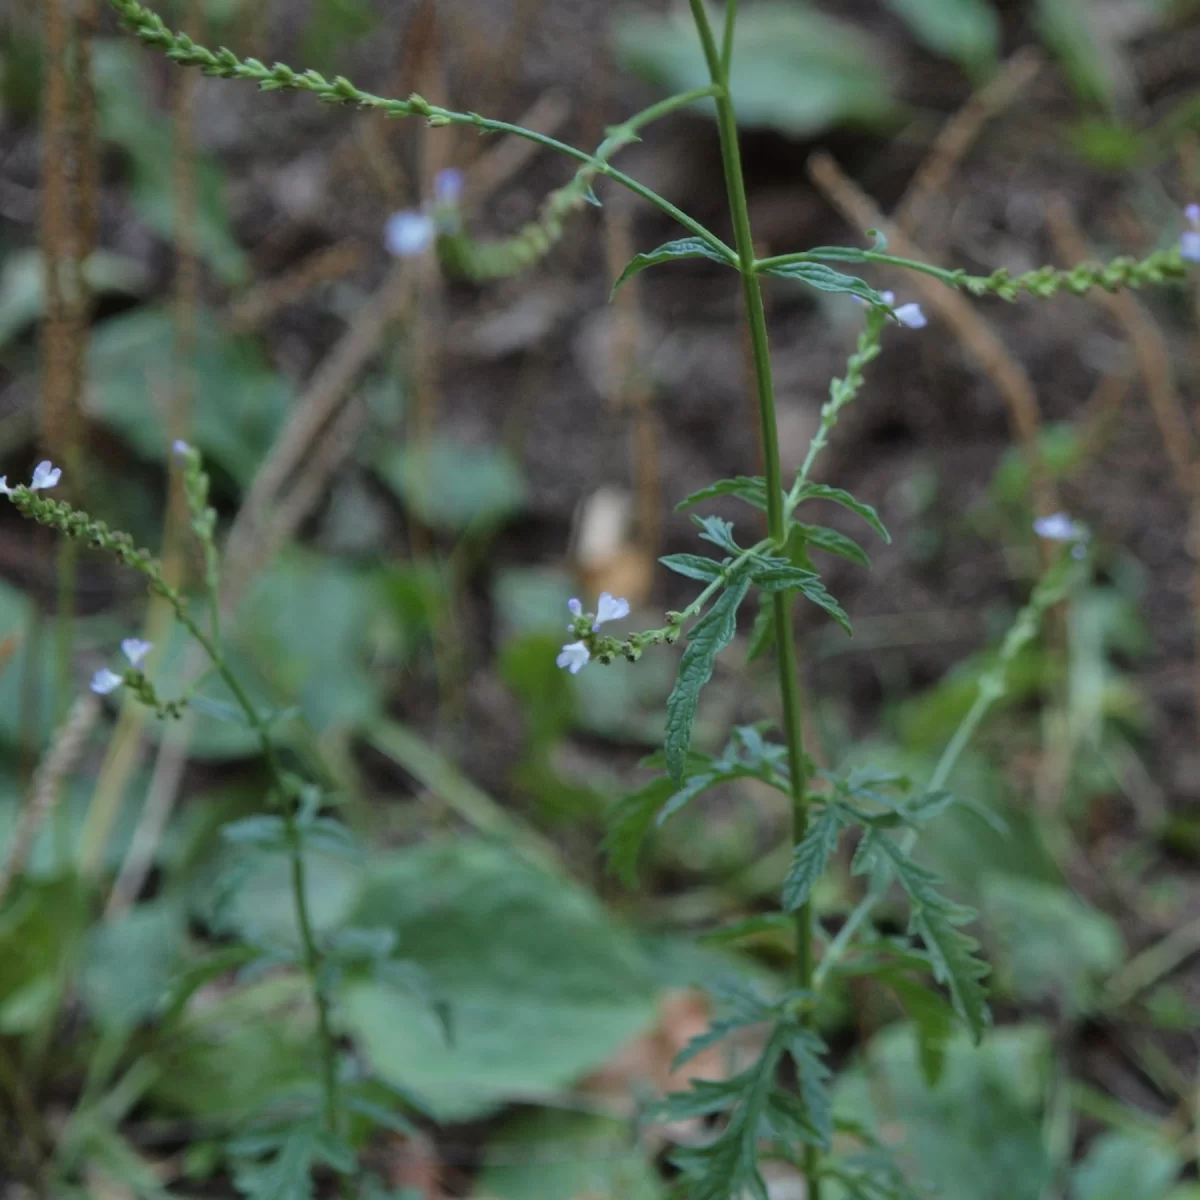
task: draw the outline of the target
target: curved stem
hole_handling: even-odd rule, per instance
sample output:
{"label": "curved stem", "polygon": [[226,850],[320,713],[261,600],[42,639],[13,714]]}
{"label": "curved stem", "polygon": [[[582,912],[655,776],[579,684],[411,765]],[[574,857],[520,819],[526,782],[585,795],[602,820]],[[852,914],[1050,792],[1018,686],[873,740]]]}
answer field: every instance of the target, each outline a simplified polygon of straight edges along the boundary
{"label": "curved stem", "polygon": [[[716,101],[720,142],[753,356],[762,443],[767,510],[768,537],[775,549],[784,546],[787,534],[770,351],[760,281],[755,271],[755,255],[739,146],[736,116],[728,87],[736,4],[731,0],[727,9],[723,53],[718,51],[702,0],[690,0],[693,17],[701,38],[712,82],[718,89]],[[807,758],[803,749],[802,712],[792,614],[792,593],[778,592],[772,598],[785,741],[788,754],[794,844],[800,844],[807,830]],[[811,904],[805,904],[796,914],[797,944],[797,986],[804,991],[811,989],[813,968]],[[814,1146],[805,1146],[804,1165],[809,1200],[820,1200],[819,1149]]]}

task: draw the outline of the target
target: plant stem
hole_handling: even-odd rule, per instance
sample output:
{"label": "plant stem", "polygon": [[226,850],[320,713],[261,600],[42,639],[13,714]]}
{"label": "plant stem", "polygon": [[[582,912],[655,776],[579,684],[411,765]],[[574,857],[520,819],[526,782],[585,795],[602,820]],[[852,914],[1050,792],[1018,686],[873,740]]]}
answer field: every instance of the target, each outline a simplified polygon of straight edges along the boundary
{"label": "plant stem", "polygon": [[[723,53],[718,51],[702,0],[689,0],[716,94],[719,137],[754,363],[763,455],[769,540],[777,550],[785,545],[787,533],[770,350],[760,283],[755,271],[755,253],[749,216],[734,107],[729,89],[736,2],[731,0],[727,9]],[[792,615],[792,593],[780,592],[772,595],[784,732],[789,764],[794,845],[803,841],[807,828],[807,759],[803,749],[802,713]],[[797,944],[797,987],[806,991],[812,987],[812,906],[806,903],[796,914]],[[819,1149],[811,1145],[804,1148],[804,1166],[809,1200],[820,1200]]]}
{"label": "plant stem", "polygon": [[320,1046],[324,1122],[331,1133],[338,1133],[337,1050],[330,1019],[329,1003],[320,979],[321,956],[315,937],[307,898],[306,875],[301,834],[296,819],[288,783],[272,743],[269,729],[235,674],[228,667],[218,649],[189,614],[178,596],[167,596],[180,621],[197,641],[228,688],[256,734],[282,804],[282,815],[289,852],[293,901],[301,942],[305,972],[308,976],[316,1013]]}

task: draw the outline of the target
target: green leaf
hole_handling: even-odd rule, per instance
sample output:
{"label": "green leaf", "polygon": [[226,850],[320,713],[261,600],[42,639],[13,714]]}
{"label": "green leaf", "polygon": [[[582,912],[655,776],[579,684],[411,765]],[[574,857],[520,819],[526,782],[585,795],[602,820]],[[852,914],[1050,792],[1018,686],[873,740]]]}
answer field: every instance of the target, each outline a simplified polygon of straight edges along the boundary
{"label": "green leaf", "polygon": [[848,616],[838,603],[825,588],[816,574],[777,559],[769,559],[766,566],[758,567],[753,572],[753,583],[765,592],[798,591],[829,615],[851,636],[852,630]]}
{"label": "green leaf", "polygon": [[888,307],[882,295],[860,278],[842,273],[822,263],[807,261],[800,261],[763,268],[760,274],[801,282],[820,291],[853,295],[873,305]]}
{"label": "green leaf", "polygon": [[361,898],[348,920],[355,927],[392,929],[402,958],[423,968],[433,993],[450,999],[454,1038],[448,1043],[424,1000],[373,980],[347,979],[335,994],[341,1024],[377,1077],[414,1090],[439,1120],[467,1119],[493,1112],[510,1100],[560,1092],[609,1060],[617,1049],[653,1025],[655,1018],[651,963],[631,935],[611,921],[593,894],[565,878],[528,865],[508,847],[458,835],[389,853],[361,870]]}
{"label": "green leaf", "polygon": [[688,237],[667,243],[650,252],[637,254],[626,266],[614,284],[610,297],[630,278],[647,268],[673,260],[703,258],[730,266],[734,265],[705,241],[698,237]]}
{"label": "green leaf", "polygon": [[810,824],[805,836],[795,849],[791,865],[783,887],[783,907],[789,914],[798,911],[806,902],[813,886],[824,873],[835,850],[842,823],[841,815],[835,806],[828,804]]}
{"label": "green leaf", "polygon": [[979,1041],[990,1022],[986,993],[981,982],[989,973],[989,968],[976,954],[979,942],[956,927],[975,919],[975,912],[949,900],[934,889],[941,881],[937,875],[906,857],[897,844],[886,836],[872,833],[864,839],[890,860],[899,882],[909,897],[911,907],[910,930],[922,937],[936,978],[949,988],[955,1010],[975,1041]]}
{"label": "green leaf", "polygon": [[808,1029],[792,1029],[787,1041],[787,1049],[795,1064],[799,1085],[799,1093],[810,1122],[824,1148],[828,1149],[831,1143],[833,1131],[832,1103],[828,1088],[830,1073],[822,1058],[826,1050],[825,1044],[817,1034]]}
{"label": "green leaf", "polygon": [[931,52],[953,60],[969,70],[975,70],[994,61],[998,53],[1001,31],[998,15],[988,0],[884,0],[890,8],[904,20],[918,40]]}
{"label": "green leaf", "polygon": [[[744,9],[738,19],[734,35],[731,87],[739,121],[746,126],[774,128],[789,137],[810,138],[838,124],[873,124],[886,120],[893,111],[889,77],[878,41],[865,33],[861,25],[835,19],[793,0],[766,0]],[[695,28],[685,10],[662,16],[645,14],[645,9],[621,16],[615,23],[616,48],[621,63],[671,93],[706,86],[710,79]],[[712,112],[712,101],[704,101],[703,109]]]}
{"label": "green leaf", "polygon": [[470,444],[442,434],[420,445],[410,443],[386,448],[377,462],[378,472],[401,499],[427,526],[453,533],[497,528],[525,506],[528,494],[519,466],[501,446]]}
{"label": "green leaf", "polygon": [[711,678],[718,655],[729,645],[735,635],[737,610],[749,590],[750,580],[748,571],[743,570],[730,580],[708,611],[690,630],[688,644],[681,659],[677,680],[668,698],[665,746],[668,772],[677,783],[681,783],[701,691]]}
{"label": "green leaf", "polygon": [[869,524],[885,542],[890,544],[891,538],[873,507],[858,500],[848,492],[842,489],[822,484],[809,482],[804,485],[798,497],[799,502],[811,499],[824,499],[838,504],[854,512]]}
{"label": "green leaf", "polygon": [[746,658],[747,663],[754,661],[774,645],[775,633],[773,606],[765,593],[760,597],[758,610],[750,635]]}
{"label": "green leaf", "polygon": [[946,1049],[953,1033],[954,1012],[941,995],[902,971],[882,970],[875,976],[893,992],[912,1023],[922,1075],[929,1087],[937,1086],[945,1067]]}
{"label": "green leaf", "polygon": [[235,1171],[235,1183],[239,1191],[248,1200],[310,1200],[314,1193],[311,1175],[313,1165],[317,1155],[317,1142],[314,1129],[306,1126],[295,1130],[282,1141],[277,1150],[265,1164],[244,1164]]}
{"label": "green leaf", "polygon": [[675,511],[682,511],[704,501],[726,495],[732,495],[745,501],[761,511],[765,511],[767,506],[764,479],[760,477],[737,476],[733,478],[721,480],[688,496],[675,506]]}
{"label": "green leaf", "polygon": [[702,530],[700,537],[734,554],[739,554],[741,549],[733,538],[733,523],[716,516],[702,516],[693,515],[692,520]]}
{"label": "green leaf", "polygon": [[681,553],[662,557],[658,560],[669,569],[686,577],[704,582],[711,582],[719,577],[723,569],[721,564],[710,558],[686,553]]}
{"label": "green leaf", "polygon": [[1163,1200],[1184,1166],[1183,1158],[1166,1137],[1156,1138],[1147,1135],[1124,1132],[1111,1132],[1099,1135],[1091,1144],[1084,1159],[1071,1171],[1070,1200]]}
{"label": "green leaf", "polygon": [[795,523],[790,537],[798,537],[806,545],[849,560],[868,568],[871,564],[868,555],[854,540],[839,532],[828,527]]}
{"label": "green leaf", "polygon": [[642,846],[654,827],[657,816],[662,806],[678,788],[676,784],[668,775],[652,781],[644,787],[623,797],[613,805],[608,818],[608,833],[602,846],[607,855],[609,867],[620,876],[627,885],[632,887],[636,882],[637,859]]}
{"label": "green leaf", "polygon": [[223,840],[232,845],[251,846],[263,849],[282,849],[286,847],[285,823],[280,816],[259,814],[225,824],[220,830]]}

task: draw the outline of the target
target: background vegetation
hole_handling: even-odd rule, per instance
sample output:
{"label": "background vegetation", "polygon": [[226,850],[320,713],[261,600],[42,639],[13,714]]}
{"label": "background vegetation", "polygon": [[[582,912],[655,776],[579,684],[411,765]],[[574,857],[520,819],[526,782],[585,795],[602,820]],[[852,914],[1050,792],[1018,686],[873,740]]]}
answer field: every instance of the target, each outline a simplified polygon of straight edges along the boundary
{"label": "background vegetation", "polygon": [[[171,444],[182,437],[203,453],[224,545],[229,656],[308,777],[321,780],[365,854],[335,835],[307,842],[308,901],[330,957],[331,1021],[358,1073],[347,1085],[356,1120],[386,1125],[359,1148],[376,1196],[416,1200],[655,1200],[673,1186],[665,1142],[703,1140],[704,1120],[641,1123],[648,1102],[693,1074],[722,1080],[758,1053],[754,1031],[676,1072],[672,1060],[713,1015],[708,990],[781,980],[795,955],[791,932],[768,919],[792,853],[783,798],[750,779],[709,792],[654,832],[634,883],[611,873],[600,849],[615,799],[647,779],[637,763],[660,745],[677,649],[573,676],[555,668],[569,596],[628,596],[639,628],[693,597],[656,559],[696,547],[677,500],[718,477],[759,472],[751,365],[729,277],[703,261],[637,276],[609,303],[610,285],[630,257],[675,235],[662,217],[601,182],[547,258],[516,276],[474,283],[430,254],[390,259],[382,235],[389,214],[428,204],[441,169],[464,169],[463,222],[482,239],[514,235],[570,170],[525,144],[336,110],[191,75],[138,46],[95,4],[46,3],[0,16],[0,466],[21,480],[42,451],[64,466],[71,499],[156,551],[181,585],[203,579]],[[1087,578],[1012,665],[1005,699],[958,766],[954,808],[922,838],[922,860],[979,912],[997,1026],[979,1050],[950,1032],[946,1004],[847,979],[819,1015],[836,1070],[835,1107],[902,1146],[911,1177],[952,1199],[1193,1200],[1197,1198],[1198,716],[1198,290],[1003,305],[876,271],[869,279],[924,304],[928,328],[895,332],[835,436],[820,473],[874,505],[894,535],[863,566],[837,560],[825,580],[856,625],[852,641],[813,607],[800,624],[811,752],[830,770],[870,761],[925,780],[1045,564],[1033,514],[1068,509],[1094,531]],[[254,823],[269,776],[254,734],[211,694],[181,723],[162,723],[127,697],[94,698],[87,681],[132,631],[155,643],[148,674],[171,696],[196,669],[182,637],[129,574],[61,547],[4,505],[0,515],[0,1174],[6,1197],[331,1196],[339,1146],[274,1141],[260,1114],[292,1112],[314,1077],[313,1010],[300,970],[287,860]],[[865,0],[828,5],[762,0],[741,15],[734,78],[760,255],[888,232],[894,252],[984,273],[1171,246],[1200,184],[1197,8],[1138,0]],[[659,4],[195,0],[163,13],[207,43],[350,75],[364,88],[495,114],[590,147],[634,109],[707,80],[687,14]],[[799,463],[863,319],[851,302],[781,281],[768,292],[785,466]],[[725,231],[715,126],[701,106],[649,129],[621,165]],[[724,658],[698,713],[696,747],[714,753],[776,704],[770,666]],[[833,929],[862,893],[846,852],[812,899]],[[792,1171],[767,1175],[772,1200],[804,1195]],[[854,515],[830,509],[829,525],[854,534]]]}

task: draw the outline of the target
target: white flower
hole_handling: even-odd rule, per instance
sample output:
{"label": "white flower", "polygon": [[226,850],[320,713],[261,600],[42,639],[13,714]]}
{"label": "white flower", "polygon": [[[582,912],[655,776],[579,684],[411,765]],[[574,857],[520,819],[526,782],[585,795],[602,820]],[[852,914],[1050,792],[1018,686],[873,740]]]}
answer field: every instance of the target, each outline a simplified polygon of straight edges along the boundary
{"label": "white flower", "polygon": [[121,641],[121,649],[133,667],[137,668],[152,648],[152,643],[136,638],[127,638]]}
{"label": "white flower", "polygon": [[598,631],[602,624],[608,622],[625,618],[630,614],[630,605],[627,599],[621,598],[614,598],[609,592],[603,592],[599,598],[596,617],[592,627],[593,631]]}
{"label": "white flower", "polygon": [[927,326],[927,320],[918,303],[910,302],[895,308],[895,318],[900,324],[913,329],[919,329]]}
{"label": "white flower", "polygon": [[6,476],[0,476],[0,494],[11,496],[13,489],[8,486]]}
{"label": "white flower", "polygon": [[[894,317],[890,318],[909,328],[918,329],[926,327],[927,319],[917,302],[908,302],[896,308],[896,298],[894,292],[889,289],[879,293],[882,301],[890,308],[894,309]],[[869,306],[869,302],[858,296],[851,296],[854,301],[863,306]]]}
{"label": "white flower", "polygon": [[434,193],[435,203],[439,206],[456,206],[461,199],[464,189],[465,180],[464,173],[456,168],[446,168],[437,173],[434,183]]}
{"label": "white flower", "polygon": [[56,486],[61,478],[62,472],[61,468],[54,468],[49,460],[43,460],[36,465],[30,485],[28,490],[35,491]]}
{"label": "white flower", "polygon": [[123,681],[122,677],[106,667],[96,671],[92,678],[91,689],[95,693],[103,695],[110,693],[122,685]]}
{"label": "white flower", "polygon": [[411,257],[419,255],[427,249],[432,242],[435,235],[435,225],[430,217],[420,212],[411,209],[394,213],[386,222],[384,238],[387,250],[393,255],[399,257]]}
{"label": "white flower", "polygon": [[1082,526],[1075,522],[1063,511],[1047,516],[1037,518],[1032,525],[1037,536],[1050,540],[1063,541],[1078,541],[1086,537],[1086,531]]}
{"label": "white flower", "polygon": [[1185,220],[1190,228],[1181,235],[1179,246],[1181,256],[1187,260],[1200,263],[1200,204],[1192,203],[1185,208]]}
{"label": "white flower", "polygon": [[572,675],[576,675],[590,661],[590,653],[586,645],[581,641],[578,641],[564,645],[556,660],[556,665],[560,668],[568,669]]}
{"label": "white flower", "polygon": [[192,448],[188,442],[182,439],[176,439],[172,445],[172,450],[175,455],[182,458],[187,456],[191,452]]}

